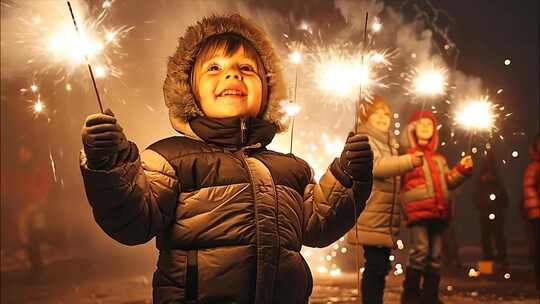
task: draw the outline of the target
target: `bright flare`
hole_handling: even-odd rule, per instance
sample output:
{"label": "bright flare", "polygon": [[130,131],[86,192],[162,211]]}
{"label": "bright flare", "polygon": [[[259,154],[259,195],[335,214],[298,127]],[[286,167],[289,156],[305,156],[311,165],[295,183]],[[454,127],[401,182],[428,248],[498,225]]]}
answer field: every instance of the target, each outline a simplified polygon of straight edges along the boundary
{"label": "bright flare", "polygon": [[412,91],[415,95],[420,96],[434,97],[445,94],[447,86],[447,71],[443,68],[431,67],[427,69],[417,70],[414,71],[413,87]]}
{"label": "bright flare", "polygon": [[294,51],[289,55],[289,59],[292,63],[297,64],[299,64],[302,60],[302,56],[300,52],[298,51]]}
{"label": "bright flare", "polygon": [[372,25],[372,29],[374,32],[378,32],[381,31],[382,27],[382,23],[376,18]]}
{"label": "bright flare", "polygon": [[455,122],[465,129],[472,131],[488,131],[494,128],[494,124],[496,116],[493,111],[494,105],[489,101],[487,96],[478,100],[474,100],[470,101],[463,105],[463,107],[456,112],[455,117]]}
{"label": "bright flare", "polygon": [[300,107],[297,103],[291,102],[283,102],[282,105],[282,110],[286,115],[288,117],[293,117],[297,115],[300,111]]}

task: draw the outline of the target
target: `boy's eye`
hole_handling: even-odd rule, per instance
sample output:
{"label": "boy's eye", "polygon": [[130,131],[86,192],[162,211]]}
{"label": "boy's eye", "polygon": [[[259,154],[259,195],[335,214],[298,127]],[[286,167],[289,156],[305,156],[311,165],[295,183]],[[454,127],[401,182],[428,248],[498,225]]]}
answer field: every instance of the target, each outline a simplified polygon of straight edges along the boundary
{"label": "boy's eye", "polygon": [[240,68],[241,71],[246,72],[254,72],[255,70],[253,66],[249,65],[241,65]]}
{"label": "boy's eye", "polygon": [[209,66],[207,70],[210,71],[218,71],[220,70],[220,66],[216,64],[213,64]]}

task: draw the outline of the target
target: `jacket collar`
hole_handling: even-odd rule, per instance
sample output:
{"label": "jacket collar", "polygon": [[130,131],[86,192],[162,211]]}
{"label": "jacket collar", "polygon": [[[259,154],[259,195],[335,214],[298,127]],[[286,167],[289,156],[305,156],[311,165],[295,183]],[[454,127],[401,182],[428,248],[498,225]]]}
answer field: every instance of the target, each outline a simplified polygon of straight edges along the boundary
{"label": "jacket collar", "polygon": [[189,121],[189,126],[192,132],[201,140],[207,143],[216,145],[231,149],[238,149],[253,146],[265,147],[271,142],[276,133],[276,126],[264,120],[250,117],[221,118],[195,117]]}

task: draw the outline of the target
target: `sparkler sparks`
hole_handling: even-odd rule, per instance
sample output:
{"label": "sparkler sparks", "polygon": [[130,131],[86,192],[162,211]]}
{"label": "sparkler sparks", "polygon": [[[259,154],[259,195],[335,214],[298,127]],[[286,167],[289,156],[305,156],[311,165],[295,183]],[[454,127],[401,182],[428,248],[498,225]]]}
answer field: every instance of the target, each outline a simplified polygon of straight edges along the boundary
{"label": "sparkler sparks", "polygon": [[417,96],[433,97],[445,95],[448,83],[447,82],[447,70],[444,68],[437,67],[433,65],[428,68],[415,69],[412,74],[413,76],[412,81],[412,87],[409,91]]}
{"label": "sparkler sparks", "polygon": [[302,61],[302,53],[301,55],[300,51],[296,50],[297,51],[293,51],[289,56],[289,60],[293,63],[297,65],[298,64]]}
{"label": "sparkler sparks", "polygon": [[314,75],[315,81],[319,88],[327,94],[332,96],[334,101],[340,98],[347,100],[355,100],[358,98],[360,86],[362,89],[362,98],[369,99],[374,89],[387,86],[381,82],[385,77],[378,76],[378,68],[391,64],[386,57],[386,52],[371,52],[366,55],[363,65],[360,54],[352,55],[340,49],[331,48],[329,49],[320,51],[315,54]]}
{"label": "sparkler sparks", "polygon": [[69,12],[66,13],[65,2],[60,1],[43,5],[39,2],[29,2],[13,9],[12,14],[19,16],[18,32],[16,34],[18,38],[17,42],[23,50],[27,51],[30,58],[27,61],[29,69],[39,75],[48,74],[53,74],[57,76],[59,81],[78,79],[86,82],[86,78],[74,74],[85,73],[85,54],[92,65],[102,66],[106,72],[102,77],[120,77],[122,73],[118,67],[112,63],[124,56],[121,50],[121,42],[133,28],[125,25],[107,28],[104,26],[114,1],[104,1],[102,7],[90,11],[83,5],[77,5],[78,21],[80,37],[76,33]]}
{"label": "sparkler sparks", "polygon": [[488,96],[485,96],[480,99],[468,101],[455,113],[455,122],[463,128],[470,131],[490,131],[495,127],[494,123],[497,116],[494,112],[495,107],[497,106],[488,100]]}
{"label": "sparkler sparks", "polygon": [[372,31],[375,32],[380,32],[382,28],[382,24],[378,18],[375,18],[375,19],[371,27]]}
{"label": "sparkler sparks", "polygon": [[293,117],[297,115],[300,111],[300,107],[297,103],[284,101],[281,104],[283,114],[284,112],[287,117]]}

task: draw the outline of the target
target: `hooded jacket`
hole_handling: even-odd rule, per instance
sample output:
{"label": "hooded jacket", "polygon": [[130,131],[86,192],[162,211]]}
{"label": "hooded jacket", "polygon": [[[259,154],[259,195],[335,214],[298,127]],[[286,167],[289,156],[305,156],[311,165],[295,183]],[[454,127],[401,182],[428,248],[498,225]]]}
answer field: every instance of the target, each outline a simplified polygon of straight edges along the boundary
{"label": "hooded jacket", "polygon": [[[153,280],[153,303],[307,303],[312,287],[311,273],[300,252],[301,246],[325,247],[337,240],[353,226],[371,190],[371,180],[348,186],[336,159],[317,184],[314,180],[313,172],[306,162],[290,154],[286,155],[265,149],[277,131],[284,130],[278,105],[285,87],[277,57],[263,31],[250,21],[236,15],[208,17],[188,29],[184,37],[180,38],[177,52],[170,58],[164,88],[165,97],[173,127],[184,135],[163,139],[151,145],[139,155],[134,143],[116,159],[122,160],[109,170],[93,170],[88,167],[83,153],[81,160],[81,168],[87,195],[97,223],[112,238],[126,245],[142,244],[155,237],[159,258]],[[268,98],[262,118],[234,118],[216,119],[205,117],[196,102],[189,85],[190,70],[201,42],[208,37],[220,33],[237,33],[251,42],[259,53],[268,75]]]}
{"label": "hooded jacket", "polygon": [[[415,168],[404,175],[400,195],[400,200],[404,207],[408,226],[418,221],[425,220],[441,220],[447,222],[450,218],[449,191],[458,187],[466,178],[471,173],[460,164],[449,170],[446,160],[444,156],[436,152],[438,144],[438,133],[435,127],[437,123],[436,119],[430,111],[418,111],[413,114],[406,129],[402,138],[402,144],[406,149],[406,154],[413,154],[416,152],[424,152],[424,161],[423,166]],[[416,124],[422,118],[427,118],[432,121],[434,128],[433,136],[425,146],[420,146],[416,137],[415,132]]]}
{"label": "hooded jacket", "polygon": [[[396,244],[397,237],[399,233],[401,221],[401,209],[398,203],[398,197],[400,189],[400,176],[409,171],[414,167],[411,155],[398,155],[398,144],[394,136],[389,132],[383,132],[377,129],[368,122],[366,122],[358,128],[358,133],[368,136],[371,148],[374,156],[373,169],[373,185],[371,194],[363,211],[357,221],[357,232],[354,228],[348,232],[346,238],[349,243],[394,248]],[[358,233],[358,240],[356,240],[356,233]]]}
{"label": "hooded jacket", "polygon": [[536,142],[532,144],[529,149],[530,161],[525,171],[523,178],[523,189],[524,199],[523,206],[526,212],[527,219],[531,220],[540,218],[540,148],[540,138],[537,138]]}

